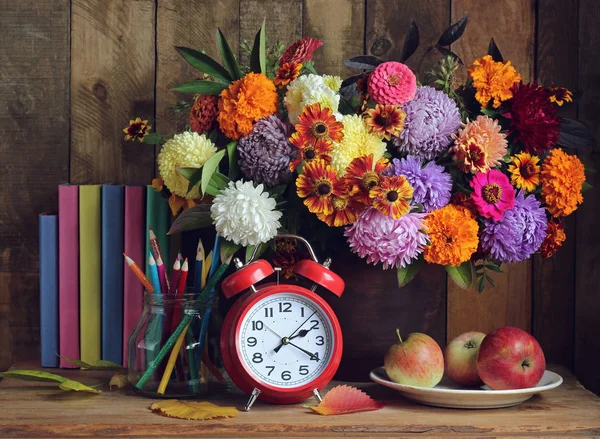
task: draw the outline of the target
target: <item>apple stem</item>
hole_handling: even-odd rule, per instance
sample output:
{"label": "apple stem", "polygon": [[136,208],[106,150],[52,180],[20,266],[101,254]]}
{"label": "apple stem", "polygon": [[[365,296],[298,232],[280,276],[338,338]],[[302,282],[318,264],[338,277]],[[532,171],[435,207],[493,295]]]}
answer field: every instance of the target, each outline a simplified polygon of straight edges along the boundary
{"label": "apple stem", "polygon": [[402,337],[401,337],[399,329],[397,327],[396,331],[398,338],[401,344],[402,343],[403,343]]}

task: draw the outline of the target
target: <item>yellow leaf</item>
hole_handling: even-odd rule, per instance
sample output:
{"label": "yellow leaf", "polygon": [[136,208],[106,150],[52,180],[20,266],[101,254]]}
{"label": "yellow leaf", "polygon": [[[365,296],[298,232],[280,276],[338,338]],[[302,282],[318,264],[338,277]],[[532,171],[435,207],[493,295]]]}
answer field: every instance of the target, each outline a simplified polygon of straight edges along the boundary
{"label": "yellow leaf", "polygon": [[205,401],[199,402],[195,402],[172,400],[165,400],[159,402],[153,403],[150,408],[152,411],[157,412],[165,416],[182,419],[193,420],[208,420],[218,418],[232,418],[237,416],[239,411],[234,407],[221,407]]}
{"label": "yellow leaf", "polygon": [[109,384],[109,388],[112,390],[113,386],[118,387],[116,388],[121,389],[127,386],[128,382],[127,376],[121,373],[115,373],[110,380]]}
{"label": "yellow leaf", "polygon": [[76,381],[70,380],[66,380],[59,384],[59,388],[62,390],[67,390],[80,391],[98,394],[102,393],[102,392],[94,388],[88,386]]}

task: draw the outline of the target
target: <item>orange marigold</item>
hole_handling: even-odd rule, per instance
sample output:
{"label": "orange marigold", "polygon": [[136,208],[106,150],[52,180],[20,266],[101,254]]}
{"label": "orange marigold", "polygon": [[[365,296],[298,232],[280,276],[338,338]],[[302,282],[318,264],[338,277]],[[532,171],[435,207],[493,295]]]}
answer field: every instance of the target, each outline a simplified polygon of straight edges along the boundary
{"label": "orange marigold", "polygon": [[580,160],[576,156],[567,154],[561,148],[557,148],[552,150],[543,163],[541,175],[542,179],[542,198],[550,214],[555,217],[567,216],[577,209],[578,205],[583,202],[582,187],[585,180],[585,174],[584,167]]}
{"label": "orange marigold", "polygon": [[493,108],[499,108],[502,102],[512,97],[511,86],[516,82],[521,81],[521,77],[516,71],[509,61],[503,63],[494,61],[490,55],[487,55],[474,61],[468,70],[468,74],[473,80],[473,85],[476,90],[475,98],[484,108],[488,106],[489,102],[493,99]]}
{"label": "orange marigold", "polygon": [[278,97],[274,83],[265,74],[249,73],[241,79],[230,84],[228,88],[222,91],[220,97],[218,105],[219,109],[218,120],[221,131],[231,139],[236,139],[249,134],[252,130],[254,121],[272,114],[277,110]]}
{"label": "orange marigold", "polygon": [[548,227],[546,232],[546,236],[540,247],[538,251],[544,258],[549,258],[553,256],[562,245],[566,238],[566,235],[564,229],[564,224],[556,219],[551,219],[548,223]]}
{"label": "orange marigold", "polygon": [[478,247],[478,232],[479,226],[468,209],[450,204],[442,208],[434,211],[425,218],[424,225],[431,244],[424,249],[424,257],[427,262],[442,265],[458,266],[469,259]]}

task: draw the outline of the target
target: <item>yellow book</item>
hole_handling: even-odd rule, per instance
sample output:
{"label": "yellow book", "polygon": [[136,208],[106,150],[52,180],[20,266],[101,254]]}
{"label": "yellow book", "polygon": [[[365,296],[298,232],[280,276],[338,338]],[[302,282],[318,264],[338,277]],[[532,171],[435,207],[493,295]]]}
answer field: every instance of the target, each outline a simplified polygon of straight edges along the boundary
{"label": "yellow book", "polygon": [[101,185],[86,185],[79,188],[79,207],[80,293],[79,301],[80,307],[80,360],[91,363],[101,358]]}

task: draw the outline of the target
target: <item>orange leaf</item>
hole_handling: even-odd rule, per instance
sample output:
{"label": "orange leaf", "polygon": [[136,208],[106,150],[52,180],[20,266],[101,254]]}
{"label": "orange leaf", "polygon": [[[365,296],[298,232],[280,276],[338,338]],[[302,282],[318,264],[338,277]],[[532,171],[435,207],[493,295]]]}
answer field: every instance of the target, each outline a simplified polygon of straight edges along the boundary
{"label": "orange leaf", "polygon": [[173,216],[177,216],[177,215],[182,208],[186,205],[186,199],[177,195],[173,193],[172,193],[168,201],[168,203],[171,209],[172,213]]}
{"label": "orange leaf", "polygon": [[345,385],[341,385],[333,388],[329,391],[318,406],[310,406],[312,410],[321,415],[333,415],[350,413],[364,411],[371,411],[383,408],[384,405],[374,400],[368,395],[357,388]]}
{"label": "orange leaf", "polygon": [[232,418],[237,416],[238,412],[235,407],[226,407],[218,406],[208,402],[203,401],[199,402],[191,401],[165,400],[151,404],[150,410],[157,412],[165,416],[182,419],[193,420],[208,420],[218,418],[222,419],[227,418]]}

